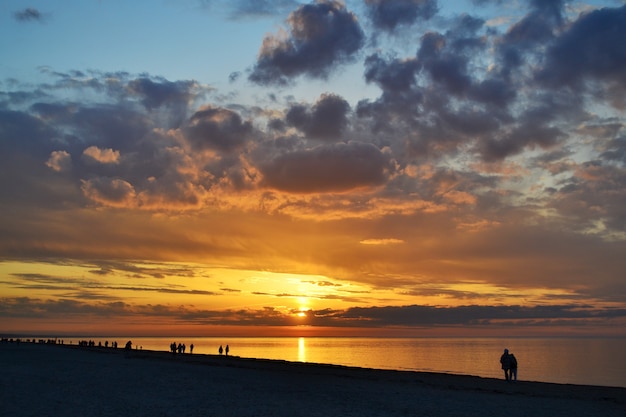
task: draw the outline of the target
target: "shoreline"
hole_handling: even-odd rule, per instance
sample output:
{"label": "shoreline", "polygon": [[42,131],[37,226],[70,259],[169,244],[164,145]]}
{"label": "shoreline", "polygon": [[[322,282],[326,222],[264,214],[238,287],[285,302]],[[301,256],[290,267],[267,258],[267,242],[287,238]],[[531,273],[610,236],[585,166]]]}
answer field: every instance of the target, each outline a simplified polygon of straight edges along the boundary
{"label": "shoreline", "polygon": [[[184,415],[210,415],[218,412],[227,415],[345,415],[346,409],[355,415],[404,415],[430,408],[432,415],[489,415],[488,410],[503,411],[510,415],[545,415],[556,416],[623,415],[626,411],[626,388],[522,381],[508,383],[503,380],[466,375],[375,369],[312,363],[206,354],[175,354],[163,351],[22,343],[0,343],[0,359],[3,371],[0,398],[2,415],[33,415],[37,412],[19,412],[34,407],[28,392],[37,396],[39,403],[36,408],[61,410],[67,395],[79,395],[66,406],[77,412],[89,408],[89,415],[125,415],[131,407],[132,415],[175,415],[180,412],[180,398],[167,398],[178,391],[183,392],[189,405]],[[158,410],[172,410],[161,414],[152,409],[156,402]],[[478,403],[483,407],[475,410],[470,408]],[[416,400],[421,397],[430,399],[424,403]],[[195,410],[203,410],[204,414],[194,414]],[[112,399],[103,402],[100,397]],[[130,394],[133,389],[140,394]],[[259,408],[267,410],[259,414]]]}

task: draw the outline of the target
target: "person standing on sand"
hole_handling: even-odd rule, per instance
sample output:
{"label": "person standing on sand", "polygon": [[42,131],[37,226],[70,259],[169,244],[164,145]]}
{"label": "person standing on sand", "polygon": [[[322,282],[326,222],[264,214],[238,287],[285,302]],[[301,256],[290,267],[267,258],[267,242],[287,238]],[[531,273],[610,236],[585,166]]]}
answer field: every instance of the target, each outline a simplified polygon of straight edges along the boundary
{"label": "person standing on sand", "polygon": [[222,355],[223,351],[223,349],[222,345],[220,345],[219,350],[218,350],[220,355]]}
{"label": "person standing on sand", "polygon": [[509,356],[510,362],[510,380],[513,381],[517,381],[517,360],[513,353],[512,352]]}
{"label": "person standing on sand", "polygon": [[500,359],[501,367],[504,371],[505,377],[505,379],[508,383],[510,380],[510,374],[511,360],[508,349],[504,349],[504,353],[502,355]]}
{"label": "person standing on sand", "polygon": [[226,357],[229,353],[229,345],[226,345],[225,351]]}

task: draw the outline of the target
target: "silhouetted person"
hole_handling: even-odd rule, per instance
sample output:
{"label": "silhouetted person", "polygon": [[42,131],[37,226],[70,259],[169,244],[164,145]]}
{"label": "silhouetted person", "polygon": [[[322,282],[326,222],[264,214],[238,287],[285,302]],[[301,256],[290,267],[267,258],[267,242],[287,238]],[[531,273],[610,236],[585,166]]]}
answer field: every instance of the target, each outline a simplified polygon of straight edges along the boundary
{"label": "silhouetted person", "polygon": [[504,371],[505,377],[505,379],[508,383],[510,380],[510,376],[511,360],[508,349],[504,349],[504,353],[502,355],[500,359],[501,366]]}
{"label": "silhouetted person", "polygon": [[226,357],[229,353],[229,346],[227,345],[225,349],[225,351]]}
{"label": "silhouetted person", "polygon": [[509,355],[510,365],[510,380],[513,381],[517,381],[517,369],[518,365],[516,357],[512,353]]}
{"label": "silhouetted person", "polygon": [[190,354],[194,353],[193,352],[194,347],[193,342],[190,346]]}
{"label": "silhouetted person", "polygon": [[218,350],[220,355],[224,354],[223,353],[223,348],[220,344],[220,346]]}
{"label": "silhouetted person", "polygon": [[132,343],[130,340],[126,342],[125,349],[127,350],[131,350],[132,348]]}

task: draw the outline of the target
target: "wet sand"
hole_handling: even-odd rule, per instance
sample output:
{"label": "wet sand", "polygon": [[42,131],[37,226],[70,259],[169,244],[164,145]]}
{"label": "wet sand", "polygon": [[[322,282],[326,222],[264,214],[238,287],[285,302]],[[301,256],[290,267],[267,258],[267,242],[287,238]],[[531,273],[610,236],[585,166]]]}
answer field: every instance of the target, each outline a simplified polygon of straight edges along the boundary
{"label": "wet sand", "polygon": [[432,373],[380,370],[328,365],[208,355],[175,354],[164,352],[24,343],[0,343],[0,416],[182,416],[416,416],[604,416],[626,416],[626,388],[557,384],[520,381],[511,383],[496,379]]}

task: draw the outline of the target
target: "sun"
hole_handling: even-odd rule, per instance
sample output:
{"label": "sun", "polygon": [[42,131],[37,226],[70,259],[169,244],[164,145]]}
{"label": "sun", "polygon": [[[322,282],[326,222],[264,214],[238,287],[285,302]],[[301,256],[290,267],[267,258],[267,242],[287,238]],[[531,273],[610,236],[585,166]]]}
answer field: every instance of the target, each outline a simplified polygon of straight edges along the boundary
{"label": "sun", "polygon": [[299,317],[305,317],[307,316],[307,312],[310,310],[308,298],[304,297],[298,297],[298,301],[299,307],[298,312],[295,314]]}

